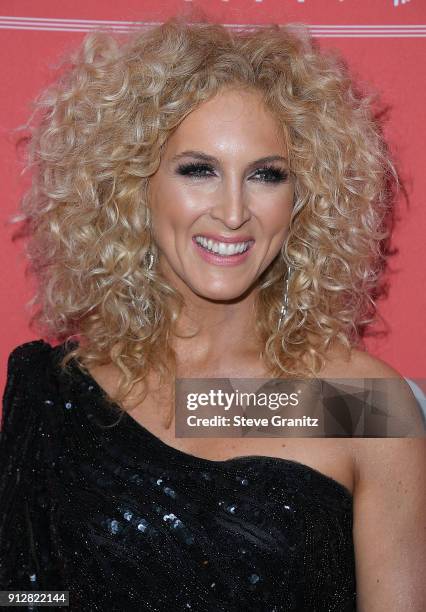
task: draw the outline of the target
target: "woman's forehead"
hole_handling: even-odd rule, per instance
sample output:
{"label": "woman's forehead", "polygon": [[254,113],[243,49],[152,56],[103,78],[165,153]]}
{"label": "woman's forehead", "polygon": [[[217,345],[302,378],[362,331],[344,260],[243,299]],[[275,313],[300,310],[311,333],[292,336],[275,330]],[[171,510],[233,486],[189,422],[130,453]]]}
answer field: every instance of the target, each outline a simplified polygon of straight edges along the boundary
{"label": "woman's forehead", "polygon": [[249,157],[276,154],[286,156],[286,146],[278,120],[264,104],[261,95],[257,92],[227,90],[221,91],[209,100],[201,104],[185,118],[169,138],[167,145],[168,157],[174,156],[186,150],[201,150],[205,152],[210,152],[212,156],[218,157],[230,155],[242,155],[246,152]]}

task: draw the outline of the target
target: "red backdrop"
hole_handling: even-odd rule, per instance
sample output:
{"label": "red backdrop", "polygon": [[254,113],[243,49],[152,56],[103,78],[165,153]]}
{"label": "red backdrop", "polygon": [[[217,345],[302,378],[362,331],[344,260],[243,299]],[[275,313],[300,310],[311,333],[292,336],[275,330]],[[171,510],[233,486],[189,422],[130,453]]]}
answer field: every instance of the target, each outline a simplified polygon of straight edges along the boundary
{"label": "red backdrop", "polygon": [[[426,181],[424,143],[426,77],[424,66],[426,27],[426,8],[424,0],[266,0],[202,0],[196,3],[225,24],[248,24],[302,22],[308,25],[321,46],[338,48],[346,59],[355,78],[379,93],[383,104],[390,109],[384,132],[396,156],[409,195],[409,206],[401,199],[399,219],[394,232],[393,244],[398,252],[391,260],[390,293],[379,309],[390,327],[387,337],[368,339],[368,347],[371,353],[385,360],[406,377],[426,378],[423,355],[426,342],[426,328],[424,324],[426,275],[425,266],[425,205]],[[15,148],[17,137],[12,130],[27,120],[32,99],[51,78],[51,68],[62,54],[81,41],[86,32],[97,26],[107,25],[125,30],[130,22],[158,22],[188,7],[192,0],[155,1],[151,0],[92,1],[78,0],[55,2],[51,0],[3,0],[1,4],[0,29],[1,71],[0,88],[0,155],[2,170],[1,236],[3,259],[1,286],[1,315],[3,322],[0,359],[1,363],[0,386],[4,387],[7,355],[18,344],[36,338],[28,326],[29,316],[24,304],[32,297],[31,282],[24,277],[25,261],[21,242],[11,243],[12,229],[6,221],[16,210],[19,198],[26,185]]]}

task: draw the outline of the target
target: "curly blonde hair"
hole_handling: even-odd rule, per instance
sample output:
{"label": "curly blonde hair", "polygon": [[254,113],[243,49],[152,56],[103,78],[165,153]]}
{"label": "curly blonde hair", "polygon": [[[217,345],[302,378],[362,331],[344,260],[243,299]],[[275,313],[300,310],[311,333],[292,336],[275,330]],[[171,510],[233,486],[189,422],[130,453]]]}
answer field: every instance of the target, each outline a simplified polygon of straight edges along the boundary
{"label": "curly blonde hair", "polygon": [[[335,342],[348,349],[362,342],[362,330],[378,316],[374,294],[384,263],[383,241],[387,238],[386,215],[390,207],[389,179],[397,176],[372,111],[369,96],[358,94],[341,59],[334,53],[319,52],[304,27],[269,25],[238,31],[213,22],[188,23],[184,17],[173,17],[164,23],[123,36],[107,32],[89,33],[77,50],[73,51],[56,81],[40,94],[34,105],[42,117],[31,130],[27,162],[33,173],[32,186],[21,199],[21,221],[27,222],[29,270],[37,277],[37,291],[31,303],[39,308],[31,319],[48,337],[68,342],[79,337],[61,363],[64,368],[73,357],[81,369],[113,362],[122,374],[117,394],[109,398],[117,402],[152,370],[159,371],[164,380],[175,377],[177,358],[168,341],[183,305],[183,298],[155,269],[149,270],[145,264],[148,251],[157,252],[151,236],[147,189],[150,176],[157,170],[166,140],[188,114],[224,87],[244,87],[261,93],[266,106],[275,114],[289,147],[289,168],[295,183],[294,205],[289,230],[280,255],[261,276],[256,301],[256,330],[263,360],[272,377],[291,375],[315,376],[324,363],[326,351]],[[277,327],[288,264],[294,270],[289,279],[288,314],[281,328]]]}

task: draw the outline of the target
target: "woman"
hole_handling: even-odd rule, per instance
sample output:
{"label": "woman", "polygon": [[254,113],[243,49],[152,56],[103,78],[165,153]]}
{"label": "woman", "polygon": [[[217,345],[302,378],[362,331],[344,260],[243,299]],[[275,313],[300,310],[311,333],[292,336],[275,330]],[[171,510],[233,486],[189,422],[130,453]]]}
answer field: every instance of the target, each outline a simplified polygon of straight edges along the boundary
{"label": "woman", "polygon": [[424,609],[424,445],[422,439],[300,438],[176,438],[172,431],[174,378],[390,378],[400,382],[406,399],[397,407],[403,415],[412,409],[412,397],[397,371],[361,350],[361,332],[376,314],[371,293],[379,281],[388,198],[387,181],[393,169],[365,100],[356,95],[342,65],[314,49],[308,39],[290,28],[271,27],[238,34],[211,23],[188,24],[176,18],[119,44],[108,34],[90,34],[62,76],[38,101],[44,114],[30,141],[34,183],[21,204],[30,236],[28,255],[38,282],[36,320],[58,347],[41,340],[18,346],[10,355],[3,416],[1,502],[1,589],[68,590],[70,607],[77,610],[320,611]]}

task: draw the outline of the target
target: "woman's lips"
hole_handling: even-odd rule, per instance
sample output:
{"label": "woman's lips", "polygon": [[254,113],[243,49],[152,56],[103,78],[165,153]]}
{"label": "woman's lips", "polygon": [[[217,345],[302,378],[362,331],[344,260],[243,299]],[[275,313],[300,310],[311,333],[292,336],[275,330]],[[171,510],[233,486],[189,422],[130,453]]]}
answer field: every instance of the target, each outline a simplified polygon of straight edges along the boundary
{"label": "woman's lips", "polygon": [[205,233],[199,234],[193,236],[194,239],[198,236],[213,240],[215,242],[219,242],[228,243],[232,244],[233,243],[240,243],[245,242],[254,241],[253,237],[249,235],[243,235],[228,237],[223,236],[210,233]]}
{"label": "woman's lips", "polygon": [[231,266],[240,264],[246,260],[249,256],[255,243],[254,242],[249,246],[247,250],[242,253],[233,255],[229,255],[223,256],[209,251],[203,247],[193,238],[192,242],[198,253],[203,259],[209,263],[217,265],[227,266]]}

